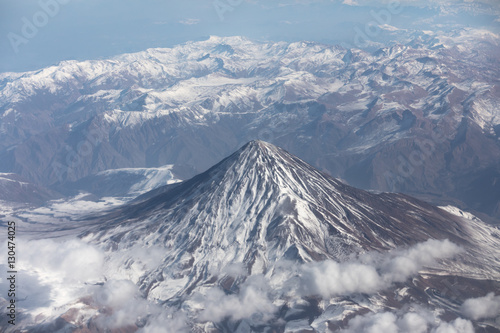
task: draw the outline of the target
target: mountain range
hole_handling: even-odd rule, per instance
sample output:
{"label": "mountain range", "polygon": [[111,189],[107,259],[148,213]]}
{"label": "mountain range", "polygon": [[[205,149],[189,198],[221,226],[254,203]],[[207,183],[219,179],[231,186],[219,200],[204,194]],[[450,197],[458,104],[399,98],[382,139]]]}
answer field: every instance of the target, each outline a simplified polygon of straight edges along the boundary
{"label": "mountain range", "polygon": [[[452,204],[474,212],[486,220],[497,223],[500,212],[500,169],[499,70],[500,38],[491,32],[474,29],[461,29],[452,33],[415,32],[403,43],[371,52],[311,42],[256,42],[240,37],[211,37],[206,41],[190,42],[169,49],[152,49],[102,60],[68,61],[33,72],[0,74],[0,172],[17,175],[55,197],[79,190],[73,186],[107,170],[157,168],[172,164],[181,179],[187,179],[203,171],[248,141],[260,139],[279,145],[321,170],[359,188],[381,191],[403,192],[440,205]],[[96,196],[106,196],[110,191],[93,187]]]}

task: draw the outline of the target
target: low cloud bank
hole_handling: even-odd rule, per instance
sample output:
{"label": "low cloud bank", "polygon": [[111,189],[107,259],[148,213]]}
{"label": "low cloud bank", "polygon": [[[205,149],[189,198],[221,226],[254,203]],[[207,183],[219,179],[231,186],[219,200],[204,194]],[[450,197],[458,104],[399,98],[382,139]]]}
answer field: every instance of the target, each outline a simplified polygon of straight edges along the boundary
{"label": "low cloud bank", "polygon": [[415,275],[424,267],[435,264],[437,259],[444,259],[453,257],[461,251],[459,247],[447,240],[429,240],[404,250],[394,250],[387,253],[368,253],[357,259],[341,263],[329,260],[304,264],[301,269],[301,291],[302,296],[318,295],[327,298],[343,295],[350,295],[356,293],[366,293],[370,294],[387,288],[395,282],[402,282]]}
{"label": "low cloud bank", "polygon": [[203,304],[203,309],[197,318],[202,321],[207,321],[218,322],[224,319],[229,318],[233,320],[238,320],[251,317],[251,316],[260,315],[262,322],[271,317],[278,309],[272,302],[269,297],[269,287],[268,283],[264,277],[260,275],[250,276],[240,287],[239,294],[234,294],[226,295],[224,291],[219,288],[212,288],[204,295],[198,295],[197,300]]}
{"label": "low cloud bank", "polygon": [[450,322],[445,322],[438,319],[429,311],[420,309],[418,312],[412,312],[401,314],[390,312],[371,313],[364,315],[357,316],[350,320],[346,329],[339,331],[342,333],[357,333],[361,332],[368,333],[428,333],[474,333],[474,329],[471,322],[462,318],[458,318]]}
{"label": "low cloud bank", "polygon": [[[18,273],[16,295],[20,309],[31,311],[39,308],[58,307],[63,306],[84,295],[89,293],[89,286],[103,279],[104,252],[95,247],[79,240],[74,240],[59,242],[51,240],[43,240],[27,241],[17,238],[16,247],[16,269]],[[0,254],[0,262],[6,263],[8,259]],[[6,285],[6,281],[2,279],[0,284],[2,291]]]}
{"label": "low cloud bank", "polygon": [[[153,269],[162,259],[162,255],[149,248],[134,252],[133,263],[128,268],[111,266],[114,273],[110,274],[109,258],[114,258],[110,264],[118,265],[132,254],[127,252],[106,253],[100,249],[79,240],[63,241],[42,240],[38,241],[19,241],[19,270],[24,271],[26,284],[19,285],[20,290],[31,299],[26,301],[32,313],[70,304],[81,297],[92,295],[93,304],[99,309],[98,315],[92,319],[94,324],[102,330],[111,330],[137,325],[140,333],[173,332],[189,332],[193,323],[219,322],[226,319],[234,321],[249,319],[254,323],[263,324],[274,318],[281,304],[280,300],[292,289],[296,297],[319,296],[325,299],[337,296],[347,296],[357,293],[373,294],[390,287],[393,283],[405,281],[424,267],[436,264],[437,260],[449,258],[459,253],[461,248],[448,241],[430,240],[406,249],[398,249],[384,253],[368,253],[358,258],[341,263],[330,260],[299,265],[285,263],[278,283],[273,282],[273,277],[258,275],[248,276],[235,293],[229,293],[218,287],[200,289],[188,300],[194,307],[182,306],[178,309],[169,309],[146,299],[136,283],[136,278],[143,269]],[[430,332],[435,333],[454,332],[473,333],[471,322],[460,318],[448,323],[442,322],[426,310],[407,313],[380,312],[357,316],[351,319],[343,332]],[[500,297],[489,294],[484,297],[466,301],[462,307],[462,314],[472,319],[495,317],[500,311]],[[235,277],[241,277],[247,273],[240,265],[235,264],[227,269],[225,273]],[[6,281],[2,280],[0,284],[4,287]]]}
{"label": "low cloud bank", "polygon": [[475,298],[466,300],[461,307],[461,312],[467,317],[475,320],[489,318],[500,318],[500,295],[497,296],[492,292],[483,297]]}
{"label": "low cloud bank", "polygon": [[[303,264],[298,267],[290,263],[281,263],[279,281],[284,275],[284,283],[280,282],[271,288],[272,281],[260,275],[248,277],[246,281],[240,287],[239,293],[233,294],[227,294],[221,289],[217,287],[211,288],[202,295],[197,295],[195,300],[203,310],[196,317],[203,322],[207,321],[218,322],[225,319],[237,320],[259,316],[263,320],[271,318],[278,309],[272,300],[286,294],[302,297],[317,296],[326,299],[337,296],[347,296],[358,293],[373,294],[388,288],[395,282],[402,282],[415,275],[424,267],[436,264],[437,260],[451,258],[462,251],[459,247],[447,240],[429,240],[406,249],[398,249],[384,253],[368,253],[358,258],[341,263],[330,260]],[[415,313],[401,318],[395,318],[392,327],[406,327],[410,328],[431,322]],[[383,315],[382,319],[391,319],[394,314],[388,313]],[[378,317],[366,317],[374,320]]]}

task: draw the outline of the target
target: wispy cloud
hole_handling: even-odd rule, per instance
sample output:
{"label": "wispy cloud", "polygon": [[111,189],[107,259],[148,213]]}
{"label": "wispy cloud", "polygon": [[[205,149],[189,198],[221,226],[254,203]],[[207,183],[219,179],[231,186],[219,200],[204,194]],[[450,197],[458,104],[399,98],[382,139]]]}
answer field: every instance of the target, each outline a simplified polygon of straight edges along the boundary
{"label": "wispy cloud", "polygon": [[462,318],[458,318],[450,322],[446,322],[442,321],[431,312],[427,310],[417,308],[416,311],[405,313],[398,313],[388,312],[372,313],[357,316],[350,320],[347,328],[341,331],[341,333],[372,332],[392,332],[397,333],[401,332],[424,333],[428,332],[435,333],[450,332],[473,333],[474,329],[471,322]]}
{"label": "wispy cloud", "polygon": [[199,23],[200,23],[200,19],[191,18],[187,19],[181,20],[178,22],[184,25],[195,25]]}
{"label": "wispy cloud", "polygon": [[[134,324],[139,320],[147,319],[141,332],[148,333],[163,332],[162,327],[176,328],[171,332],[189,332],[189,322],[219,322],[227,318],[236,321],[250,317],[264,323],[273,318],[279,309],[273,302],[281,297],[301,298],[314,295],[326,299],[336,296],[346,296],[361,292],[371,294],[390,287],[393,283],[405,281],[424,267],[435,264],[437,260],[451,257],[460,252],[460,248],[447,240],[430,240],[405,249],[397,249],[384,253],[368,253],[341,263],[330,260],[300,265],[284,262],[284,278],[278,277],[279,283],[274,285],[273,276],[249,275],[234,294],[227,294],[218,287],[208,289],[200,288],[189,300],[189,304],[196,304],[195,308],[185,312],[164,307],[146,298],[129,272],[121,270],[125,259],[148,271],[153,270],[160,264],[163,257],[161,251],[142,249],[107,253],[82,241],[57,242],[48,240],[40,241],[20,242],[24,250],[18,264],[23,270],[33,272],[26,280],[29,285],[20,286],[24,295],[30,295],[31,313],[38,307],[56,306],[62,309],[76,300],[92,295],[93,304],[102,310],[93,321],[102,330],[123,327]],[[460,329],[464,332],[472,332],[470,322],[463,319],[441,323],[425,311],[410,313],[373,313],[353,318],[348,324],[345,332],[353,332],[374,330],[378,327],[390,327],[395,332],[420,332],[411,328],[418,327],[430,328],[432,332],[438,332],[442,329]],[[491,317],[499,311],[500,304],[499,297],[491,294],[483,298],[470,300],[464,303],[462,311],[470,319]],[[224,273],[231,276],[243,276],[247,274],[242,265],[232,265],[224,269]],[[7,285],[2,281],[0,290]],[[37,294],[35,290],[48,290]],[[112,261],[119,266],[110,265]]]}
{"label": "wispy cloud", "polygon": [[[89,285],[102,281],[103,277],[105,256],[103,252],[97,248],[79,240],[74,240],[62,242],[57,242],[49,240],[26,241],[19,238],[18,247],[24,249],[19,254],[17,267],[20,273],[20,281],[17,292],[19,298],[27,301],[22,305],[29,311],[36,311],[41,308],[63,306],[83,295],[89,293]],[[0,282],[0,290],[6,287],[5,280]],[[0,262],[7,262],[7,258],[3,258],[0,254]]]}
{"label": "wispy cloud", "polygon": [[358,6],[358,2],[355,0],[343,0],[343,4],[351,6]]}
{"label": "wispy cloud", "polygon": [[356,293],[373,293],[387,288],[395,282],[401,282],[418,273],[422,267],[432,265],[438,260],[452,257],[461,251],[459,247],[447,240],[440,241],[436,240],[430,240],[405,250],[394,250],[385,254],[369,253],[356,260],[340,263],[331,260],[320,262],[309,263],[302,266],[301,271],[301,284],[300,289],[303,296],[319,295],[325,298],[342,295],[350,295]]}
{"label": "wispy cloud", "polygon": [[204,310],[200,313],[199,319],[203,321],[210,321],[217,322],[227,318],[234,320],[238,320],[248,318],[257,313],[262,314],[262,320],[265,321],[271,317],[278,309],[272,302],[268,296],[270,290],[268,283],[264,277],[260,275],[250,276],[240,287],[239,294],[227,295],[220,289],[216,288],[210,289],[206,294],[197,296],[203,305]]}
{"label": "wispy cloud", "polygon": [[[273,304],[272,299],[278,294],[293,298],[314,296],[326,299],[337,296],[347,296],[359,293],[373,294],[390,287],[393,283],[402,282],[415,275],[424,267],[434,265],[438,259],[450,258],[462,251],[459,247],[447,240],[429,240],[406,249],[398,249],[384,253],[368,253],[358,258],[339,263],[332,260],[308,263],[298,266],[288,262],[281,262],[275,272],[276,276],[283,274],[278,280],[286,282],[271,287],[273,278],[266,278],[260,275],[251,276],[241,285],[238,293],[227,295],[219,288],[213,288],[201,294],[197,294],[193,300],[203,309],[198,318],[203,321],[210,321],[217,322],[227,318],[234,320],[249,318],[255,314],[259,314],[263,320],[271,318],[277,309]],[[386,314],[380,318],[398,320],[402,326],[411,324],[410,321],[418,322],[417,318],[410,316],[403,318],[392,318],[393,314]],[[363,321],[377,319],[378,317],[363,318]]]}

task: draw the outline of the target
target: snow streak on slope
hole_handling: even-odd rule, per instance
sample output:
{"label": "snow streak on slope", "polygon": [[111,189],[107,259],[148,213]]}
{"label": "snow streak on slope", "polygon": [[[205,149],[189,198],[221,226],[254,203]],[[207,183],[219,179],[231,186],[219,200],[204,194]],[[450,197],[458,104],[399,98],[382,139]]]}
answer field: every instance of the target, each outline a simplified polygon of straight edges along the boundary
{"label": "snow streak on slope", "polygon": [[91,193],[99,197],[126,197],[130,199],[134,198],[142,194],[163,186],[176,183],[180,181],[173,171],[173,165],[167,165],[159,168],[133,168],[111,169],[94,174],[84,178],[74,183],[67,184],[65,190],[68,191],[71,189]]}

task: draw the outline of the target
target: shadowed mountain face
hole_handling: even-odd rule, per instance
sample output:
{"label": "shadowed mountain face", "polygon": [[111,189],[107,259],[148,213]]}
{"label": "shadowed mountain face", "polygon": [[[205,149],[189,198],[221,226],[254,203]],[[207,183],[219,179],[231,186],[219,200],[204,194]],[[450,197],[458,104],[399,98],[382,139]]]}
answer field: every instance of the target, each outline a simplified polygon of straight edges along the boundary
{"label": "shadowed mountain face", "polygon": [[42,204],[49,200],[61,197],[61,195],[54,191],[52,191],[41,186],[31,183],[22,177],[16,174],[6,173],[0,173],[0,201],[6,201],[12,203],[21,203]]}
{"label": "shadowed mountain face", "polygon": [[384,48],[372,53],[316,43],[256,43],[240,37],[221,38],[213,37],[206,41],[189,43],[170,49],[154,49],[100,61],[66,62],[34,72],[0,74],[0,171],[17,173],[32,182],[61,191],[83,178],[111,169],[161,167],[165,165],[186,166],[185,179],[203,171],[249,140],[262,139],[283,147],[318,168],[359,188],[406,193],[437,202],[464,201],[468,207],[498,218],[500,196],[498,186],[500,155],[498,106],[500,102],[499,73],[499,41],[496,36],[472,30],[459,30],[450,37],[420,33],[410,36],[407,44]]}

